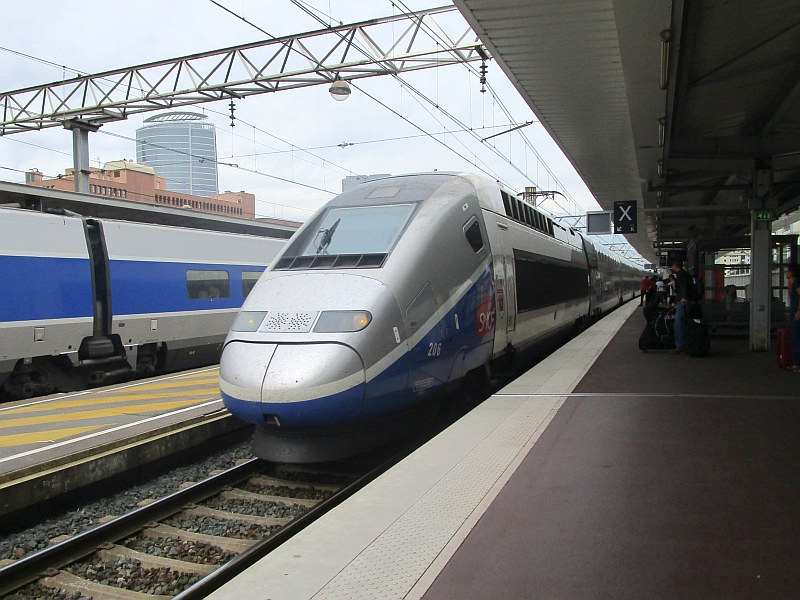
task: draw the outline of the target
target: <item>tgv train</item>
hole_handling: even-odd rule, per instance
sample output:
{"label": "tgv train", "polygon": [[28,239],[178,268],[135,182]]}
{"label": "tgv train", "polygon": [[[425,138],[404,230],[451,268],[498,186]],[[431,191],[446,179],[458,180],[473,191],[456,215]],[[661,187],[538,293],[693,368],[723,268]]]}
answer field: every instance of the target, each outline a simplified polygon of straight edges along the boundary
{"label": "tgv train", "polygon": [[267,460],[310,462],[340,458],[386,438],[392,428],[410,420],[439,391],[471,374],[508,363],[507,357],[598,316],[639,292],[641,269],[614,257],[575,231],[560,226],[540,210],[507,192],[496,182],[471,174],[430,173],[386,178],[358,186],[331,200],[297,232],[278,258],[260,278],[231,327],[221,358],[220,385],[226,407],[235,415],[257,425],[253,445],[255,454]]}
{"label": "tgv train", "polygon": [[133,377],[217,363],[225,336],[244,299],[263,271],[287,241],[213,232],[37,212],[18,208],[0,208],[0,271],[4,285],[0,300],[0,396],[7,398],[27,397],[58,391],[70,391]]}

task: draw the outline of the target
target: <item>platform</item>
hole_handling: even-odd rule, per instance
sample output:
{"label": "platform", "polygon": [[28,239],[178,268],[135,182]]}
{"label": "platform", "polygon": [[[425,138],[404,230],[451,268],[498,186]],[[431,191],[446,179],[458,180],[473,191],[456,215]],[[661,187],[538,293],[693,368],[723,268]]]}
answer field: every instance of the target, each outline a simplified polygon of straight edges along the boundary
{"label": "platform", "polygon": [[78,392],[4,403],[0,407],[0,525],[20,510],[35,510],[35,504],[147,465],[155,464],[161,459],[221,438],[246,426],[225,411],[219,392],[217,366]]}
{"label": "platform", "polygon": [[0,474],[88,445],[96,445],[122,436],[129,437],[146,429],[183,419],[190,415],[212,412],[221,409],[217,366],[145,380],[83,391],[5,403],[0,406]]}
{"label": "platform", "polygon": [[210,596],[216,600],[238,598],[259,590],[258,597],[273,600],[340,598],[710,598],[789,598],[797,588],[800,481],[800,376],[777,369],[773,356],[749,353],[744,340],[713,340],[712,355],[701,359],[639,351],[636,343],[644,322],[636,303],[629,303],[594,325],[359,492]]}

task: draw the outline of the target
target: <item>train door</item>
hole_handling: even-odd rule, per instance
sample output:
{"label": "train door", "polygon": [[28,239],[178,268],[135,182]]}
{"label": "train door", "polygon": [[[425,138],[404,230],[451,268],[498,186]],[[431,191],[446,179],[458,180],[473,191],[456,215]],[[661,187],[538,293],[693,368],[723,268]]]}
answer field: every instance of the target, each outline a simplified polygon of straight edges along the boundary
{"label": "train door", "polygon": [[483,211],[483,215],[492,255],[492,265],[494,281],[495,305],[495,323],[493,355],[497,356],[506,350],[508,344],[507,337],[507,326],[508,308],[507,303],[508,293],[506,287],[507,274],[506,263],[506,258],[504,254],[502,234],[508,229],[508,225],[502,222],[496,213],[489,211]]}
{"label": "train door", "polygon": [[[502,256],[501,261],[503,266],[504,282],[503,290],[505,307],[505,346],[513,344],[514,335],[516,324],[516,315],[517,311],[516,300],[516,281],[514,263],[513,250],[511,238],[512,232],[507,225],[498,222],[500,249]],[[498,329],[502,328],[502,324],[498,322]]]}

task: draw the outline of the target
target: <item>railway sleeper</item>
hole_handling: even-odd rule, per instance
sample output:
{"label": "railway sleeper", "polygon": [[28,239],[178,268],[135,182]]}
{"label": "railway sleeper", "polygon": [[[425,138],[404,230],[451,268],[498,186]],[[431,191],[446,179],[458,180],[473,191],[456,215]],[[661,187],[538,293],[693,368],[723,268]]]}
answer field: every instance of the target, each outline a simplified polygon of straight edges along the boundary
{"label": "railway sleeper", "polygon": [[227,500],[248,500],[264,502],[281,503],[288,505],[297,505],[310,508],[318,504],[321,500],[316,500],[302,499],[280,496],[265,495],[235,488],[221,492],[220,497]]}
{"label": "railway sleeper", "polygon": [[291,489],[313,489],[319,491],[325,491],[338,492],[343,486],[337,485],[315,484],[303,482],[280,479],[263,475],[252,476],[249,481],[255,485],[260,486],[285,487]]}
{"label": "railway sleeper", "polygon": [[176,572],[188,573],[206,576],[210,574],[217,569],[220,565],[196,563],[164,557],[155,556],[122,546],[113,544],[105,544],[97,551],[96,555],[103,561],[110,561],[119,558],[135,559],[140,562],[143,568],[155,569],[162,568],[169,568]]}
{"label": "railway sleeper", "polygon": [[182,511],[184,514],[192,516],[210,517],[222,519],[235,520],[251,524],[266,526],[284,526],[294,519],[288,518],[277,518],[228,512],[203,506],[195,506],[191,505]]}
{"label": "railway sleeper", "polygon": [[154,595],[114,587],[87,580],[64,571],[58,571],[53,574],[39,579],[38,581],[42,586],[53,589],[57,589],[63,592],[78,592],[84,596],[88,596],[95,600],[152,600]]}
{"label": "railway sleeper", "polygon": [[[170,538],[190,541],[207,543],[233,553],[241,553],[258,542],[255,540],[248,540],[233,538],[190,532],[172,526],[160,524],[151,524],[142,531],[142,536],[151,539],[161,539]],[[235,515],[231,515],[226,518],[235,519]]]}

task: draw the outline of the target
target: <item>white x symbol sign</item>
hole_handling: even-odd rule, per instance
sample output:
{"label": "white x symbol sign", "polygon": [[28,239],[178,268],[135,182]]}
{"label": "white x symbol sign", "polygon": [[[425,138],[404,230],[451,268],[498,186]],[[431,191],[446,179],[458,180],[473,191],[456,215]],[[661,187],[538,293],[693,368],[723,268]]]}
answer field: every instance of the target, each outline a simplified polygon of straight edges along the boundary
{"label": "white x symbol sign", "polygon": [[629,213],[633,205],[629,205],[627,208],[623,206],[619,206],[621,213],[619,220],[620,221],[627,219],[632,221],[632,218]]}

